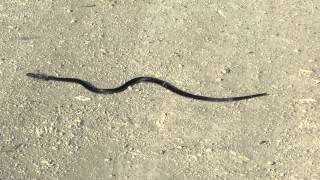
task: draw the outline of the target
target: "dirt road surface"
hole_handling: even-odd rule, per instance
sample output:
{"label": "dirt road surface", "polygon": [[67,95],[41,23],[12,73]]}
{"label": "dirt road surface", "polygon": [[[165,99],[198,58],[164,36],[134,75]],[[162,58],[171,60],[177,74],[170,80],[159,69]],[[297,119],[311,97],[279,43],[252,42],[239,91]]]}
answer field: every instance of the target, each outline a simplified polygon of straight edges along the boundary
{"label": "dirt road surface", "polygon": [[[276,1],[250,0],[109,0],[84,1],[46,0],[39,1],[17,0],[7,1],[1,0],[0,8],[0,179],[204,179],[320,179],[320,115],[319,111],[320,89],[320,0],[284,0]],[[76,77],[88,80],[100,87],[114,87],[136,76],[152,76],[169,81],[183,89],[198,94],[219,97],[236,96],[267,92],[269,96],[239,102],[215,103],[197,101],[178,96],[158,86],[150,84],[139,84],[120,94],[108,95],[96,95],[75,84],[38,81],[24,76],[28,72],[41,72],[59,76]]]}

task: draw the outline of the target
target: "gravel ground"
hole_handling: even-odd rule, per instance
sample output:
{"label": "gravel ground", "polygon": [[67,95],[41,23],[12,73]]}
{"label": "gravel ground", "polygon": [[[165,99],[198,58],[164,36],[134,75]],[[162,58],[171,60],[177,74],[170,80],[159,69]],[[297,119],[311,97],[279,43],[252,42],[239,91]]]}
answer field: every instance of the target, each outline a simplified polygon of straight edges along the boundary
{"label": "gravel ground", "polygon": [[[18,0],[4,1],[0,1],[0,81],[0,179],[291,179],[320,179],[320,115],[319,111],[320,79],[320,0],[284,0],[276,1],[250,0],[100,0],[84,1],[46,0],[38,1]],[[114,87],[136,76],[153,76],[169,81],[185,90],[199,94],[218,97],[235,96],[266,92],[269,96],[239,102],[219,103],[201,102],[181,97],[153,84],[139,84],[122,93],[113,95],[99,95],[91,93],[78,85],[55,82],[43,82],[26,77],[25,73],[38,71],[48,74],[86,79],[101,87]]]}

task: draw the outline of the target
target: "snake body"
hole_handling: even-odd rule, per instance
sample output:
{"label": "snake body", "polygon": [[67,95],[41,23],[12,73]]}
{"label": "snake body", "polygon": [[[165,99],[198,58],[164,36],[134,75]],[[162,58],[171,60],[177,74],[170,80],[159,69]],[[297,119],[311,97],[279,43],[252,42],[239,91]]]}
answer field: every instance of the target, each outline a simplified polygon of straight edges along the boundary
{"label": "snake body", "polygon": [[151,77],[138,77],[134,78],[115,88],[109,88],[107,89],[99,88],[95,86],[91,83],[77,78],[59,77],[49,75],[40,73],[27,73],[26,75],[29,77],[41,80],[48,81],[57,81],[73,83],[79,84],[81,85],[88,90],[95,93],[104,94],[110,94],[119,93],[124,91],[130,86],[143,82],[153,83],[161,86],[181,96],[197,100],[207,101],[214,102],[224,102],[237,101],[249,99],[257,97],[269,95],[266,93],[262,93],[244,96],[232,97],[219,98],[203,96],[199,95],[192,94],[185,91],[179,89],[170,83],[166,81],[157,78]]}

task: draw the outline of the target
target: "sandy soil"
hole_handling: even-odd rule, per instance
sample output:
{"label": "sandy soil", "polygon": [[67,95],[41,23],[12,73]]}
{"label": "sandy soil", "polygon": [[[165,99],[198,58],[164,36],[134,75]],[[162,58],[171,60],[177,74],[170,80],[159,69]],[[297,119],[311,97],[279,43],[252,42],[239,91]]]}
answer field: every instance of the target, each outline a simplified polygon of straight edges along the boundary
{"label": "sandy soil", "polygon": [[[284,0],[276,1],[252,0],[127,0],[114,0],[78,1],[52,0],[32,1],[24,0],[6,1],[0,2],[0,99],[0,179],[320,179],[320,115],[319,111],[320,69],[320,0]],[[140,84],[123,93],[114,95],[100,95],[94,94],[77,85],[62,83],[37,81],[24,76],[28,72],[36,71],[56,75],[82,78],[93,82],[100,87],[114,87],[134,77],[144,75],[153,76],[167,80],[184,89],[199,94],[219,97],[244,95],[266,91],[270,96],[240,102],[220,103],[202,102],[183,98],[152,84]]]}

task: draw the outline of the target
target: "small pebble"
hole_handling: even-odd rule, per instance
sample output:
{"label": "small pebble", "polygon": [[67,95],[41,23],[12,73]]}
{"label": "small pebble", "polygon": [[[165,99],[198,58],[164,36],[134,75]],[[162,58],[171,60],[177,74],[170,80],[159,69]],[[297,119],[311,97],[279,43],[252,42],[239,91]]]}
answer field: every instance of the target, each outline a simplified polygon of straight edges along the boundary
{"label": "small pebble", "polygon": [[231,69],[229,68],[225,68],[221,70],[221,73],[226,74],[227,74],[231,72]]}
{"label": "small pebble", "polygon": [[111,162],[112,160],[112,158],[105,158],[104,161],[107,162]]}
{"label": "small pebble", "polygon": [[294,51],[295,53],[299,53],[303,50],[299,49],[295,49]]}
{"label": "small pebble", "polygon": [[76,23],[78,21],[75,19],[73,19],[69,22],[72,23]]}
{"label": "small pebble", "polygon": [[240,155],[237,157],[241,160],[241,164],[242,163],[250,161],[250,158],[247,157],[242,155]]}
{"label": "small pebble", "polygon": [[209,148],[205,150],[206,153],[210,153],[213,152],[212,148]]}
{"label": "small pebble", "polygon": [[219,82],[223,81],[223,79],[222,78],[218,78],[214,81]]}
{"label": "small pebble", "polygon": [[259,142],[260,145],[265,144],[269,143],[267,142],[269,141],[263,140]]}
{"label": "small pebble", "polygon": [[280,177],[282,177],[286,176],[286,173],[282,172],[284,173],[280,173]]}
{"label": "small pebble", "polygon": [[53,161],[51,160],[41,160],[40,163],[46,166],[52,166],[53,165]]}
{"label": "small pebble", "polygon": [[175,148],[180,149],[184,148],[183,147],[179,145]]}
{"label": "small pebble", "polygon": [[277,163],[274,161],[268,161],[267,164],[270,165],[275,165]]}
{"label": "small pebble", "polygon": [[80,101],[90,101],[91,99],[89,97],[81,96],[77,96],[74,98]]}

